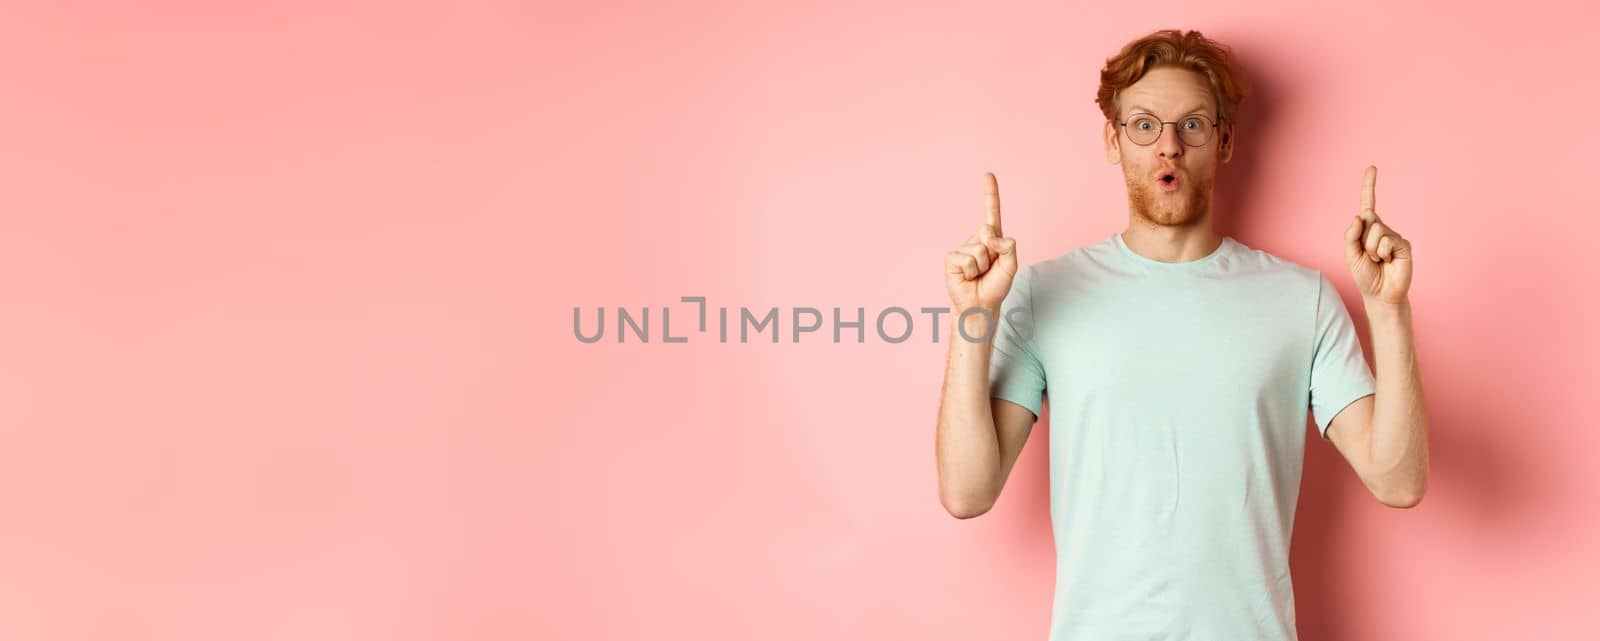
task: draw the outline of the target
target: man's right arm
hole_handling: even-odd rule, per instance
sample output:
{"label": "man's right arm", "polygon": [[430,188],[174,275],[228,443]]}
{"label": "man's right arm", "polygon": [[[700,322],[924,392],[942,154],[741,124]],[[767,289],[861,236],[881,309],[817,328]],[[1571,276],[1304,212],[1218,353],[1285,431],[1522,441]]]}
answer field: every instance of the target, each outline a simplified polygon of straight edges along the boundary
{"label": "man's right arm", "polygon": [[[967,316],[966,336],[989,336],[984,342],[971,342],[962,337],[953,323],[937,425],[936,448],[941,503],[950,514],[961,519],[976,517],[988,511],[995,503],[1036,421],[1034,414],[1023,406],[990,395],[989,368],[995,331],[988,331],[984,315],[974,313]],[[998,309],[990,309],[991,317],[999,318]]]}
{"label": "man's right arm", "polygon": [[[1018,270],[1015,240],[1003,236],[997,179],[992,174],[985,174],[986,210],[985,223],[968,240],[945,257],[945,277],[955,319],[951,324],[950,347],[937,421],[935,445],[941,504],[958,519],[982,515],[994,505],[1036,419],[1031,411],[1012,402],[990,397],[989,369],[995,336],[999,333],[1002,306]],[[961,313],[970,308],[983,308],[989,314]],[[984,337],[980,342],[966,337]]]}

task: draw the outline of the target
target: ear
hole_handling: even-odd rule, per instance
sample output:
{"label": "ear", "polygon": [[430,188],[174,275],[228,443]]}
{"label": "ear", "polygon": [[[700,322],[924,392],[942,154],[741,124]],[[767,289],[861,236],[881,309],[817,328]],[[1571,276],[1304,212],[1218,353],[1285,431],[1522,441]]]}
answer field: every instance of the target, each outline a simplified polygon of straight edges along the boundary
{"label": "ear", "polygon": [[1220,143],[1220,161],[1225,164],[1230,160],[1236,141],[1236,136],[1234,132],[1234,126],[1232,122],[1227,122],[1219,134],[1221,138]]}
{"label": "ear", "polygon": [[1113,121],[1109,120],[1105,123],[1104,133],[1107,162],[1114,165],[1120,164],[1120,139],[1117,133],[1116,126]]}

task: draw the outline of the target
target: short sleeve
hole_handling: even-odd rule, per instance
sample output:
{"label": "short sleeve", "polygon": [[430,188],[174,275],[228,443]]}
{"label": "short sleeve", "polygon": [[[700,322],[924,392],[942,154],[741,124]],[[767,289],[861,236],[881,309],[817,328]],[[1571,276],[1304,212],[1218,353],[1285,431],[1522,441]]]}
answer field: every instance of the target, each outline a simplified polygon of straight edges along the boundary
{"label": "short sleeve", "polygon": [[1364,356],[1353,321],[1335,288],[1325,275],[1319,274],[1319,288],[1315,316],[1314,345],[1309,386],[1310,408],[1321,438],[1327,440],[1327,429],[1336,415],[1350,404],[1364,396],[1375,393],[1375,380]]}
{"label": "short sleeve", "polygon": [[1018,404],[1032,412],[1036,420],[1040,414],[1046,383],[1045,372],[1036,350],[1032,283],[1033,271],[1031,266],[1020,270],[1010,291],[1002,303],[991,354],[989,375],[991,396]]}

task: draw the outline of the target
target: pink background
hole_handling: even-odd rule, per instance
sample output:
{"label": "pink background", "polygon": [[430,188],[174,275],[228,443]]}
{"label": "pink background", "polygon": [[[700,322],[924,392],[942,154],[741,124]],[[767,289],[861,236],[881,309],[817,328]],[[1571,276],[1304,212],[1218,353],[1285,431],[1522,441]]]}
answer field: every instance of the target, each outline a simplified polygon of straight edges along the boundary
{"label": "pink background", "polygon": [[0,8],[0,355],[0,639],[1043,639],[1055,570],[1046,498],[1046,431],[1037,428],[997,508],[978,520],[954,520],[937,503],[932,433],[946,345],[921,326],[908,343],[832,344],[828,332],[779,343],[580,344],[571,333],[573,307],[675,307],[675,334],[693,334],[683,295],[705,295],[714,308],[946,306],[939,263],[982,220],[981,172],[999,175],[1007,225],[1026,264],[1105,238],[1127,224],[1120,171],[1104,162],[1094,96],[1099,66],[1125,42],[1158,27],[1196,28],[1235,47],[1257,85],[1216,202],[1222,232],[1329,274],[1366,330],[1339,246],[1367,163],[1379,165],[1378,212],[1416,245],[1414,309],[1434,439],[1431,493],[1409,512],[1378,505],[1329,444],[1310,439],[1292,561],[1304,640],[1571,638],[1591,633],[1600,581],[1594,461],[1596,161],[1593,7],[1576,1],[1483,5],[1362,1],[1319,7],[1260,2],[998,7],[988,3],[662,6],[301,4],[218,9],[210,3],[38,3]]}

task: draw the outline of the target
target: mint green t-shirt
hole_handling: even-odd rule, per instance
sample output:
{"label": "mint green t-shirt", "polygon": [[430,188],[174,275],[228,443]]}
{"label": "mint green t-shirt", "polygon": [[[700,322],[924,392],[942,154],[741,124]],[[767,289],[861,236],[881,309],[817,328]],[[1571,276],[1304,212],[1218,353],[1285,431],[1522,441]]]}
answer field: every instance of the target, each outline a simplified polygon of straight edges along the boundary
{"label": "mint green t-shirt", "polygon": [[1039,414],[1047,391],[1050,404],[1050,506],[1058,557],[1050,641],[1183,640],[1293,640],[1297,638],[1288,552],[1303,463],[1308,410],[1322,439],[1335,414],[1376,388],[1349,314],[1330,281],[1318,271],[1248,247],[1228,236],[1210,256],[1188,262],[1164,263],[1134,253],[1118,235],[1021,269],[1003,305],[991,360],[991,394]]}

